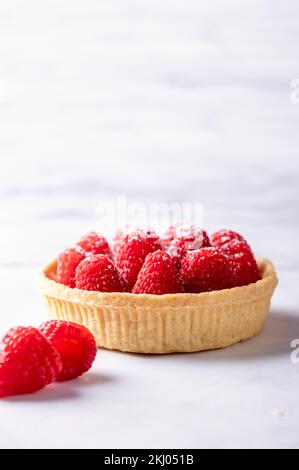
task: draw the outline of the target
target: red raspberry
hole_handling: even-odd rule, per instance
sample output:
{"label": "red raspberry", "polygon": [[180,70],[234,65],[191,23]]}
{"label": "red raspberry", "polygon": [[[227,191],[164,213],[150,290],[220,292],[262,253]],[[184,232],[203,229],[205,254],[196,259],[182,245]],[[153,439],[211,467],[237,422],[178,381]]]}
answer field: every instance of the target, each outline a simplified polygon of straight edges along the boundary
{"label": "red raspberry", "polygon": [[160,250],[153,253],[148,254],[140,271],[135,285],[133,289],[133,293],[138,294],[142,294],[142,293],[159,295],[183,292],[178,277],[178,273],[174,262],[172,258],[169,254]]}
{"label": "red raspberry", "polygon": [[110,292],[123,292],[125,289],[125,283],[121,275],[109,257],[105,255],[93,255],[93,256],[85,258],[78,267],[76,273],[76,287],[80,289],[91,291]]}
{"label": "red raspberry", "polygon": [[135,236],[137,234],[141,234],[141,236],[148,235],[148,236],[157,237],[157,236],[153,231],[149,230],[145,231],[137,228],[137,229],[128,232],[126,231],[119,230],[117,231],[113,241],[113,252],[116,260],[118,259],[122,250],[131,236]]}
{"label": "red raspberry", "polygon": [[245,239],[238,233],[231,230],[224,229],[214,233],[211,237],[211,242],[212,246],[215,246],[220,248],[224,248],[228,244],[234,240],[245,241]]}
{"label": "red raspberry", "polygon": [[183,238],[177,238],[173,240],[172,241],[169,246],[167,251],[172,257],[175,263],[178,270],[180,270],[181,266],[181,262],[184,256],[186,255],[187,251],[185,241]]}
{"label": "red raspberry", "polygon": [[233,277],[233,286],[241,286],[256,282],[261,278],[256,261],[252,252],[246,241],[234,240],[223,248],[224,253],[228,256],[231,269]]}
{"label": "red raspberry", "polygon": [[166,232],[162,235],[161,240],[162,246],[166,249],[170,246],[171,242],[176,238],[177,234],[177,227],[179,227],[175,225],[171,225]]}
{"label": "red raspberry", "polygon": [[68,286],[74,289],[75,285],[75,276],[77,267],[81,261],[85,258],[86,254],[81,248],[76,246],[76,247],[69,248],[59,254],[58,258],[57,267],[57,282]]}
{"label": "red raspberry", "polygon": [[140,270],[148,254],[161,249],[161,243],[158,236],[153,232],[150,231],[146,232],[139,230],[128,235],[124,240],[122,249],[120,251],[116,261],[116,265],[120,270],[128,286],[129,291],[133,288]]}
{"label": "red raspberry", "polygon": [[180,276],[185,292],[196,293],[225,289],[232,286],[232,276],[228,257],[219,249],[215,247],[207,247],[199,250],[191,251],[183,258]]}
{"label": "red raspberry", "polygon": [[32,327],[16,327],[9,330],[3,339],[0,345],[0,397],[12,395],[32,393],[41,389],[55,380],[62,368],[62,363],[58,352],[38,330]]}
{"label": "red raspberry", "polygon": [[204,230],[200,230],[197,235],[197,240],[202,240],[201,248],[207,247],[211,247],[211,245],[209,237],[206,231]]}
{"label": "red raspberry", "polygon": [[196,229],[193,227],[190,231],[183,233],[179,236],[173,239],[168,248],[168,252],[172,255],[176,262],[178,268],[180,268],[181,263],[182,259],[188,251],[191,251],[199,249],[203,247],[209,247],[210,245],[209,236],[208,238],[207,232],[200,229]]}
{"label": "red raspberry", "polygon": [[95,232],[90,232],[88,233],[82,237],[77,244],[79,246],[86,252],[93,254],[103,254],[108,256],[112,259],[112,253],[108,243],[105,237]]}
{"label": "red raspberry", "polygon": [[[190,249],[198,249],[207,246],[211,246],[207,232],[193,225],[175,225],[170,226],[166,233],[161,237],[162,245],[166,248],[168,248],[173,240],[179,238],[185,239],[191,243]],[[199,245],[194,248],[193,245],[195,243]]]}
{"label": "red raspberry", "polygon": [[128,235],[123,231],[122,230],[118,230],[116,233],[116,234],[113,241],[113,251],[115,259],[118,259],[120,253],[122,249],[124,243]]}
{"label": "red raspberry", "polygon": [[63,368],[57,377],[57,381],[66,381],[80,376],[91,368],[96,356],[97,350],[95,339],[91,332],[85,327],[71,322],[56,320],[52,320],[42,324],[39,329],[41,332],[58,352],[61,358]]}

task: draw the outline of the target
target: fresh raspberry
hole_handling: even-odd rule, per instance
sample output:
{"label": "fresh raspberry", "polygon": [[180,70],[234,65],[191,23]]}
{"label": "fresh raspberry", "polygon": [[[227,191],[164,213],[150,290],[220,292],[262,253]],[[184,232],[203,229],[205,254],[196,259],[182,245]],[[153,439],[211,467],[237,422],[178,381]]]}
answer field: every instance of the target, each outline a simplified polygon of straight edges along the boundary
{"label": "fresh raspberry", "polygon": [[171,256],[167,253],[160,250],[153,253],[148,254],[138,276],[137,280],[133,289],[133,293],[138,294],[142,294],[142,293],[159,295],[183,292],[178,277],[178,273],[174,262]]}
{"label": "fresh raspberry", "polygon": [[162,237],[161,239],[163,247],[166,249],[169,247],[173,240],[178,239],[183,239],[187,243],[191,243],[186,249],[198,249],[203,247],[207,247],[211,246],[209,238],[206,231],[192,225],[172,225]]}
{"label": "fresh raspberry", "polygon": [[186,255],[188,251],[191,251],[199,249],[203,247],[211,247],[210,243],[209,238],[206,231],[192,227],[191,227],[189,231],[184,231],[180,235],[173,239],[169,246],[167,251],[172,255],[176,262],[178,268],[180,268],[182,258]]}
{"label": "fresh raspberry", "polygon": [[71,322],[56,320],[52,320],[42,324],[39,329],[41,332],[58,352],[61,358],[62,364],[62,369],[57,377],[56,381],[66,381],[80,376],[91,368],[96,356],[97,350],[95,338],[89,330],[85,327]]}
{"label": "fresh raspberry", "polygon": [[220,248],[224,248],[231,242],[235,240],[244,241],[246,240],[238,233],[231,230],[225,229],[224,229],[214,233],[211,237],[211,242],[212,246],[215,246]]}
{"label": "fresh raspberry", "polygon": [[224,253],[228,256],[231,269],[233,277],[233,286],[241,286],[256,282],[261,278],[256,261],[252,252],[246,241],[234,240],[228,244],[223,249]]}
{"label": "fresh raspberry", "polygon": [[167,251],[172,257],[176,265],[178,271],[181,267],[181,262],[183,258],[187,253],[186,244],[184,239],[182,238],[177,238],[173,240],[172,241],[167,250]]}
{"label": "fresh raspberry", "polygon": [[105,255],[92,255],[92,256],[85,258],[79,265],[76,272],[76,287],[80,289],[91,291],[110,292],[123,292],[125,289],[125,283],[121,275],[109,257]]}
{"label": "fresh raspberry", "polygon": [[116,260],[119,259],[121,251],[125,247],[127,242],[130,237],[135,236],[137,235],[135,234],[139,234],[142,236],[147,235],[153,237],[157,237],[156,233],[150,230],[145,230],[138,228],[133,230],[127,231],[119,230],[117,231],[113,241],[113,250],[114,256]]}
{"label": "fresh raspberry", "polygon": [[188,254],[182,260],[181,274],[180,274],[183,287],[185,292],[196,293],[225,289],[232,286],[232,276],[228,257],[219,249],[215,247],[208,247],[186,253]]}
{"label": "fresh raspberry", "polygon": [[115,259],[118,259],[120,253],[127,237],[128,237],[127,233],[121,230],[118,230],[115,235],[114,239],[113,240],[113,252]]}
{"label": "fresh raspberry", "polygon": [[197,233],[196,238],[197,236],[197,240],[200,240],[201,238],[202,242],[201,246],[202,248],[207,247],[211,247],[211,243],[208,235],[206,231],[205,230],[201,230]]}
{"label": "fresh raspberry", "polygon": [[150,231],[145,232],[138,230],[126,236],[123,245],[116,260],[116,265],[120,270],[128,286],[129,291],[133,288],[140,270],[148,254],[161,249],[161,243],[158,236],[154,232]]}
{"label": "fresh raspberry", "polygon": [[81,261],[85,258],[86,254],[80,247],[74,246],[76,247],[69,248],[59,254],[58,258],[57,267],[57,282],[73,288],[75,287],[75,276],[77,267]]}
{"label": "fresh raspberry", "polygon": [[176,238],[177,234],[177,227],[179,227],[175,225],[171,225],[166,232],[162,235],[161,240],[162,246],[166,249],[170,246],[171,242]]}
{"label": "fresh raspberry", "polygon": [[41,389],[55,380],[62,368],[62,363],[59,355],[55,348],[48,341],[36,328],[30,327],[16,327],[9,330],[0,343],[0,397],[12,395],[32,393]]}
{"label": "fresh raspberry", "polygon": [[82,237],[77,244],[79,246],[86,252],[93,254],[103,254],[108,256],[112,259],[112,253],[108,243],[105,237],[95,232],[90,232],[88,233]]}

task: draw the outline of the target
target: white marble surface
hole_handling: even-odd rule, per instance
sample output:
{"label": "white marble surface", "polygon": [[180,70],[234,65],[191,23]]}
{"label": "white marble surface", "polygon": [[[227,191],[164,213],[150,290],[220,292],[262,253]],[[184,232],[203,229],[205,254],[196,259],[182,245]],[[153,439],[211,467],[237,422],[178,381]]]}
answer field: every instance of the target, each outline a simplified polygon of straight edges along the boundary
{"label": "white marble surface", "polygon": [[208,229],[230,226],[244,233],[258,252],[274,260],[281,282],[273,300],[271,315],[264,331],[252,340],[225,350],[197,354],[147,357],[100,350],[93,370],[82,379],[62,385],[54,385],[35,395],[0,401],[0,447],[269,447],[299,447],[298,365],[290,362],[290,341],[299,337],[298,250],[298,143],[299,105],[291,102],[290,80],[298,78],[299,5],[296,0],[271,2],[260,0],[199,2],[195,0],[150,1],[118,0],[27,1],[3,0],[0,7],[0,235],[1,334],[15,324],[39,324],[46,316],[33,283],[38,268],[60,249],[96,224],[95,209],[101,200],[125,194],[133,201],[201,201],[204,205],[205,222]]}

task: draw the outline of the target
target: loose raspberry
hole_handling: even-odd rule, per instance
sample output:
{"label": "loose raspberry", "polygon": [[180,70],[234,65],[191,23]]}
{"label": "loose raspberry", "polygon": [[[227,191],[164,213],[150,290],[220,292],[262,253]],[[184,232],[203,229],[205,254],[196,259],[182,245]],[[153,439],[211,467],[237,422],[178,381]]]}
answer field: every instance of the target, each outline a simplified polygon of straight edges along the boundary
{"label": "loose raspberry", "polygon": [[185,292],[196,293],[225,289],[232,286],[232,276],[228,257],[219,249],[215,247],[207,247],[199,250],[191,251],[183,258],[180,276]]}
{"label": "loose raspberry", "polygon": [[246,241],[235,240],[227,244],[223,249],[224,253],[228,256],[231,269],[233,277],[233,286],[241,286],[256,282],[261,278],[256,261],[252,252]]}
{"label": "loose raspberry", "polygon": [[93,254],[103,254],[108,256],[112,259],[112,253],[108,243],[105,237],[95,232],[89,232],[81,238],[77,244],[79,246],[86,252]]}
{"label": "loose raspberry", "polygon": [[142,294],[142,293],[159,295],[183,292],[178,277],[178,273],[174,262],[172,258],[169,254],[160,250],[153,253],[148,254],[138,276],[137,280],[133,289],[133,293],[138,294]]}
{"label": "loose raspberry", "polygon": [[126,290],[126,285],[121,275],[109,257],[105,255],[93,255],[84,259],[79,265],[76,272],[76,287],[80,289],[91,291],[110,292],[122,292]]}
{"label": "loose raspberry", "polygon": [[246,240],[238,233],[231,230],[225,229],[224,229],[214,233],[211,237],[211,242],[212,246],[215,246],[220,248],[224,248],[231,242],[235,240],[244,241]]}
{"label": "loose raspberry", "polygon": [[55,380],[62,368],[62,363],[59,355],[55,348],[48,341],[35,327],[20,327],[11,328],[0,343],[0,397],[12,395],[32,393],[41,389]]}
{"label": "loose raspberry", "polygon": [[74,246],[76,247],[69,248],[59,254],[58,258],[57,267],[57,282],[73,288],[75,287],[75,276],[77,267],[81,261],[85,258],[86,254],[80,247]]}
{"label": "loose raspberry", "polygon": [[62,369],[57,377],[56,381],[64,381],[73,379],[80,376],[91,368],[96,356],[97,350],[95,338],[89,330],[85,327],[71,322],[56,320],[52,320],[42,324],[39,329],[41,332],[58,352],[62,362]]}
{"label": "loose raspberry", "polygon": [[161,243],[158,236],[153,232],[149,231],[145,232],[138,230],[128,235],[125,239],[122,247],[116,260],[116,265],[120,270],[128,286],[129,291],[133,288],[140,270],[148,254],[161,249]]}
{"label": "loose raspberry", "polygon": [[192,227],[191,227],[189,231],[184,231],[180,235],[173,239],[169,246],[167,251],[172,255],[176,262],[177,267],[180,269],[181,262],[184,256],[190,251],[196,250],[205,247],[210,247],[210,243],[209,238],[206,231]]}

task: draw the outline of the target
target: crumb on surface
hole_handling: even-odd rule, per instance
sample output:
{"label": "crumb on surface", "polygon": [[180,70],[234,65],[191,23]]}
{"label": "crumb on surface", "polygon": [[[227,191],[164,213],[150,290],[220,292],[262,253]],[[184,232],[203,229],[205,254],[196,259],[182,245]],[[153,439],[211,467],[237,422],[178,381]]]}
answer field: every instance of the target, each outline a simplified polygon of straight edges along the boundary
{"label": "crumb on surface", "polygon": [[277,417],[283,417],[285,416],[285,412],[283,410],[279,409],[274,409],[273,411],[273,415]]}

